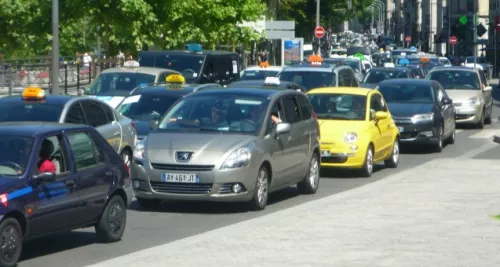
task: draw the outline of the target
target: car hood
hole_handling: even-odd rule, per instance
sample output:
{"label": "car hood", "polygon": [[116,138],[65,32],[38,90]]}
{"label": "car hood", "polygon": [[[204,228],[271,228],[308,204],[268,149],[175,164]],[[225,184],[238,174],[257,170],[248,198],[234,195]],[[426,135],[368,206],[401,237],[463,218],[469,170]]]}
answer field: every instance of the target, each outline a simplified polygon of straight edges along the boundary
{"label": "car hood", "polygon": [[445,90],[448,95],[453,101],[453,102],[458,103],[466,101],[471,98],[475,97],[479,97],[481,95],[481,91],[479,90],[461,90],[447,89]]}
{"label": "car hood", "polygon": [[334,140],[343,139],[346,132],[352,132],[359,133],[365,131],[367,125],[362,121],[357,121],[335,120],[326,120],[320,119],[319,122],[321,136],[321,140]]}
{"label": "car hood", "polygon": [[116,108],[122,101],[125,97],[126,96],[89,96],[95,98],[104,102],[111,106],[111,107]]}
{"label": "car hood", "polygon": [[390,111],[393,117],[411,117],[414,115],[418,114],[422,114],[432,112],[433,108],[433,104],[427,103],[387,103]]}
{"label": "car hood", "polygon": [[197,164],[212,164],[224,155],[239,147],[247,145],[257,140],[257,136],[221,133],[177,133],[156,131],[149,134],[146,141],[146,152],[147,156],[151,162],[164,163],[175,161],[175,152],[192,152],[193,154],[190,163],[194,162]]}

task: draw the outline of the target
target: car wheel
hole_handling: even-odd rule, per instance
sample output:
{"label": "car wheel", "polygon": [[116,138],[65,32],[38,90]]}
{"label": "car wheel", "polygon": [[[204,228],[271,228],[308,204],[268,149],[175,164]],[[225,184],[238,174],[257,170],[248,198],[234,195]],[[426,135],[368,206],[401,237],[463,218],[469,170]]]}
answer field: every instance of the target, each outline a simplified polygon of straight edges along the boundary
{"label": "car wheel", "polygon": [[373,172],[374,164],[374,151],[373,146],[370,145],[367,150],[365,157],[365,160],[363,166],[361,170],[361,175],[364,177],[371,177]]}
{"label": "car wheel", "polygon": [[395,168],[398,166],[400,157],[400,151],[398,138],[394,141],[393,148],[391,155],[388,159],[384,161],[385,166],[388,168]]}
{"label": "car wheel", "polygon": [[0,225],[0,236],[1,240],[0,253],[0,266],[5,267],[12,267],[16,266],[19,259],[21,255],[22,247],[22,234],[21,227],[19,223],[16,219],[12,218],[5,218]]}
{"label": "car wheel", "polygon": [[157,207],[160,203],[160,201],[156,199],[150,199],[140,198],[136,198],[140,206],[147,209],[153,209]]}
{"label": "car wheel", "polygon": [[269,178],[267,169],[265,166],[261,166],[261,167],[258,172],[252,200],[250,202],[250,207],[251,209],[256,211],[265,209],[268,199]]}
{"label": "car wheel", "polygon": [[124,149],[120,154],[121,157],[124,162],[129,169],[130,170],[132,160],[132,156],[130,152],[126,149]]}
{"label": "car wheel", "polygon": [[485,120],[484,123],[489,125],[490,124],[492,123],[492,113],[493,103],[490,107],[489,115],[488,116]]}
{"label": "car wheel", "polygon": [[320,164],[318,158],[318,157],[314,152],[313,154],[309,165],[309,169],[306,175],[302,181],[297,184],[297,186],[299,193],[304,194],[315,194],[319,186],[320,174]]}
{"label": "car wheel", "polygon": [[126,223],[126,212],[127,208],[121,196],[115,194],[111,199],[106,206],[99,222],[95,227],[98,239],[102,242],[115,242],[121,240],[125,229]]}
{"label": "car wheel", "polygon": [[456,135],[456,126],[454,126],[452,133],[448,139],[447,142],[449,144],[453,144],[455,143]]}
{"label": "car wheel", "polygon": [[484,112],[485,114],[484,109],[482,113],[481,112],[480,120],[477,122],[476,127],[478,129],[483,129],[484,127],[485,121],[484,116]]}
{"label": "car wheel", "polygon": [[440,153],[443,149],[443,126],[439,126],[441,127],[438,130],[437,142],[434,146],[434,152]]}

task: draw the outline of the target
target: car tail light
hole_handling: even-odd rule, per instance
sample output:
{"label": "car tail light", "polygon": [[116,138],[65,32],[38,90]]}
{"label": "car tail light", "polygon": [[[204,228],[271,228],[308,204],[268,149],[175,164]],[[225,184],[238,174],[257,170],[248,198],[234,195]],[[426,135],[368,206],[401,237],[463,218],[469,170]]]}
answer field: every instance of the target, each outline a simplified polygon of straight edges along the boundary
{"label": "car tail light", "polygon": [[128,163],[124,163],[124,166],[128,174],[130,175],[130,167],[126,164]]}
{"label": "car tail light", "polygon": [[316,113],[314,111],[312,114],[312,118],[315,120],[319,119],[318,118]]}
{"label": "car tail light", "polygon": [[132,120],[131,125],[135,130],[136,128],[136,123],[137,122],[133,121]]}

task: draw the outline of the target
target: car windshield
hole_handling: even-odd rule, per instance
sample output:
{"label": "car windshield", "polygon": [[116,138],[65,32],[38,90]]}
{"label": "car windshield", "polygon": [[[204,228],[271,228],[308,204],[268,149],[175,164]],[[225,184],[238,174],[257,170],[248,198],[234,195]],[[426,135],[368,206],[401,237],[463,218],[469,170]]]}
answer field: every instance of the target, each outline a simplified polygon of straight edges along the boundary
{"label": "car windshield", "polygon": [[433,93],[432,86],[429,84],[424,85],[403,83],[396,84],[390,83],[392,84],[381,84],[378,89],[382,94],[387,103],[393,103],[433,103],[435,98]]}
{"label": "car windshield", "polygon": [[308,90],[315,88],[327,87],[331,87],[336,85],[334,72],[306,71],[287,71],[281,73],[279,77],[280,81],[286,81],[295,83],[300,85]]}
{"label": "car windshield", "polygon": [[0,147],[2,151],[0,158],[0,176],[18,176],[23,174],[29,162],[30,156],[33,149],[34,139],[30,137],[24,137],[9,135],[0,134]]}
{"label": "car windshield", "polygon": [[188,131],[203,132],[237,133],[244,134],[257,134],[264,120],[264,115],[267,110],[268,102],[265,96],[242,95],[228,94],[205,94],[201,95],[195,95],[183,99],[175,104],[169,111],[160,123],[158,129],[166,131],[175,131],[190,132]]}
{"label": "car windshield", "polygon": [[0,122],[28,121],[55,122],[59,122],[60,117],[63,109],[63,105],[52,105],[41,102],[34,102],[20,101],[18,102],[10,102],[0,104]]}
{"label": "car windshield", "polygon": [[469,90],[481,90],[481,83],[478,76],[474,71],[460,70],[437,70],[432,72],[428,75],[427,79],[437,81],[441,84],[444,89]]}
{"label": "car windshield", "polygon": [[122,102],[116,109],[119,113],[134,120],[143,120],[148,121],[154,119],[160,119],[166,112],[181,96],[172,96],[163,94],[159,95],[149,94],[139,95],[130,96],[123,100]]}
{"label": "car windshield", "polygon": [[346,65],[350,67],[354,70],[356,71],[360,71],[360,65],[359,61],[349,60],[347,60],[346,63]]}
{"label": "car windshield", "polygon": [[449,60],[447,59],[439,59],[440,63],[444,65],[450,65],[451,64]]}
{"label": "car windshield", "polygon": [[344,120],[365,120],[366,108],[366,96],[346,94],[309,94],[308,97],[312,105],[314,111],[317,115],[319,119]]}
{"label": "car windshield", "polygon": [[[488,63],[485,57],[477,57],[476,62],[480,64],[486,64]],[[474,63],[474,58],[473,56],[470,56],[466,57],[466,63]]]}
{"label": "car windshield", "polygon": [[101,73],[92,83],[89,87],[89,90],[87,94],[94,95],[105,95],[112,94],[118,91],[130,92],[137,87],[142,84],[154,83],[156,77],[153,75],[140,73],[130,72],[117,72],[113,73]]}
{"label": "car windshield", "polygon": [[[180,72],[185,78],[187,83],[192,83],[199,77],[204,60],[204,55],[192,54],[166,54],[168,55],[158,56],[155,59],[155,67],[160,68],[164,68],[174,70]],[[142,62],[139,60],[140,64]]]}
{"label": "car windshield", "polygon": [[385,80],[401,78],[409,78],[408,74],[403,71],[397,70],[375,70],[371,69],[368,73],[363,83],[373,84],[377,84]]}
{"label": "car windshield", "polygon": [[268,77],[276,77],[279,72],[280,71],[274,70],[244,70],[241,76],[240,80],[264,80]]}
{"label": "car windshield", "polygon": [[422,75],[423,77],[422,69],[418,67],[410,66],[410,68],[412,72],[416,77],[417,75],[417,78],[423,78]]}

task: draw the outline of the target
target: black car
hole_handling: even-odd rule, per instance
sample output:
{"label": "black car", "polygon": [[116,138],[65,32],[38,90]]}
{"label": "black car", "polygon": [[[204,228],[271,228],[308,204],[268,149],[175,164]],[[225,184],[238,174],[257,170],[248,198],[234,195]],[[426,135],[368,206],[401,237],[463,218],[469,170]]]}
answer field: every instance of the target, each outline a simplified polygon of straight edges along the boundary
{"label": "black car", "polygon": [[400,140],[401,144],[416,144],[431,145],[437,152],[441,151],[445,142],[453,144],[455,140],[455,110],[453,106],[452,101],[438,82],[429,80],[417,79],[394,79],[381,82],[378,89],[382,94],[399,129],[400,133]]}
{"label": "black car", "polygon": [[126,223],[126,209],[132,195],[126,193],[131,187],[129,170],[120,157],[100,134],[92,126],[69,124],[30,122],[11,122],[9,123],[0,123],[0,144],[2,151],[0,158],[0,235],[2,239],[0,266],[15,266],[20,257],[24,241],[33,239],[59,232],[88,227],[95,227],[98,238],[106,243],[121,240]]}
{"label": "black car", "polygon": [[134,91],[117,106],[116,111],[122,115],[131,119],[134,121],[137,133],[137,139],[142,140],[150,132],[151,128],[156,127],[156,123],[173,104],[179,99],[188,94],[199,90],[203,88],[220,88],[220,84],[204,84],[200,85],[194,84],[168,84],[152,84],[148,86],[135,89]]}
{"label": "black car", "polygon": [[306,92],[306,89],[298,84],[291,82],[283,81],[279,81],[279,84],[266,84],[266,80],[249,80],[247,81],[240,81],[234,82],[228,85],[227,87],[231,88],[252,87],[256,87],[260,88],[265,87],[277,87],[285,89],[298,90],[296,91]]}
{"label": "black car", "polygon": [[407,67],[376,67],[369,70],[366,75],[360,87],[369,88],[374,88],[381,82],[385,80],[394,79],[414,78],[412,71]]}

